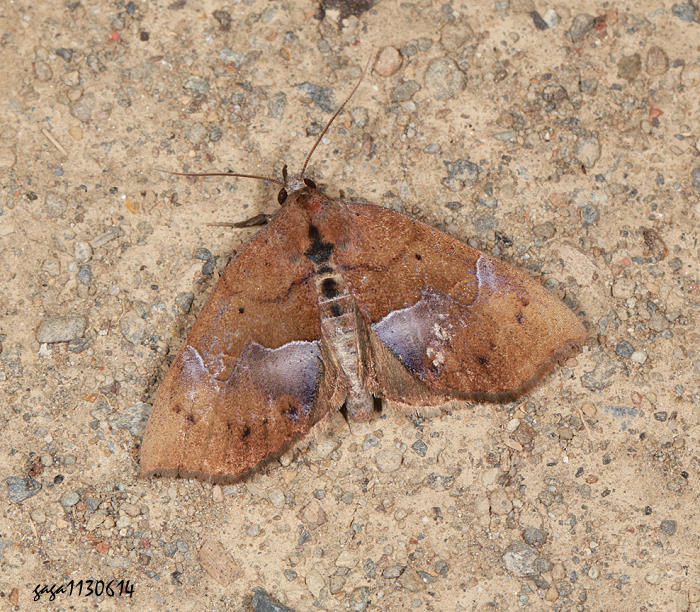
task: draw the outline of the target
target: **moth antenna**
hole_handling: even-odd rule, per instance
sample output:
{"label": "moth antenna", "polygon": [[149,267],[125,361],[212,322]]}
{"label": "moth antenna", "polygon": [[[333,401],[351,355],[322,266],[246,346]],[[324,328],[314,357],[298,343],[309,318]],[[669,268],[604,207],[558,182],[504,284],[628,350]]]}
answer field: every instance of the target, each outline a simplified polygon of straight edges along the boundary
{"label": "moth antenna", "polygon": [[333,122],[343,110],[346,105],[353,96],[366,75],[369,67],[375,54],[371,54],[360,77],[350,93],[333,115],[327,123],[315,142],[307,156],[304,163],[300,174],[299,179],[303,179],[305,171],[314,152]]}
{"label": "moth antenna", "polygon": [[172,175],[191,177],[223,176],[237,177],[242,178],[248,178],[272,182],[280,185],[284,187],[284,183],[278,179],[264,176],[241,173],[225,172],[197,173],[179,172],[162,169],[157,169],[160,171]]}

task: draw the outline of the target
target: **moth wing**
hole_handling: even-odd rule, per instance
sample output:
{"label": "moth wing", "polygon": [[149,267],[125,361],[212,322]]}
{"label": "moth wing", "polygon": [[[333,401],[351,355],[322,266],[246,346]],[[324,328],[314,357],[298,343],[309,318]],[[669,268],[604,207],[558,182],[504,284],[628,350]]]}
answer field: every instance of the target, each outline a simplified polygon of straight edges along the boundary
{"label": "moth wing", "polygon": [[142,473],[204,477],[215,480],[234,480],[267,458],[282,453],[294,440],[307,432],[328,410],[329,404],[325,395],[324,370],[319,346],[320,326],[311,265],[300,253],[300,247],[307,238],[303,233],[308,225],[294,206],[281,209],[271,223],[246,244],[226,269],[201,312],[190,334],[161,383],[149,420],[141,449],[140,460]]}
{"label": "moth wing", "polygon": [[[339,203],[326,214],[324,233],[335,240],[335,261],[363,313],[370,323],[376,361],[375,379],[386,398],[410,403],[427,402],[430,398],[462,396],[503,398],[522,392],[560,355],[587,337],[585,327],[571,310],[537,281],[522,271],[475,249],[441,231],[388,209],[372,205]],[[404,367],[397,370],[396,360]]]}

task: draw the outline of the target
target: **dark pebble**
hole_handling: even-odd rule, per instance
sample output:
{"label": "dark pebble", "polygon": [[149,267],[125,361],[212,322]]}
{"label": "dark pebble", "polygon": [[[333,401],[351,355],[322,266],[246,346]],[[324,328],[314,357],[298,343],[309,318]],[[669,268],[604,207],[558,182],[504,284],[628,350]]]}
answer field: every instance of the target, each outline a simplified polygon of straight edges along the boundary
{"label": "dark pebble", "polygon": [[611,463],[612,460],[611,459],[610,455],[607,453],[605,453],[602,458],[602,461],[603,465],[607,465]]}
{"label": "dark pebble", "polygon": [[467,159],[459,159],[452,161],[444,160],[443,162],[447,169],[448,175],[451,179],[456,178],[464,181],[473,182],[477,180],[482,169],[476,164]]}
{"label": "dark pebble", "polygon": [[456,201],[453,201],[445,203],[445,207],[449,209],[449,210],[456,211],[462,208],[463,204],[460,202]]}
{"label": "dark pebble", "polygon": [[391,94],[391,99],[393,103],[408,102],[419,89],[420,91],[420,85],[414,80],[410,80],[401,84],[394,88]]}
{"label": "dark pebble", "polygon": [[682,3],[677,3],[672,6],[672,14],[679,19],[686,22],[691,23],[695,21],[697,16],[697,6],[691,2],[684,2]]}
{"label": "dark pebble", "polygon": [[674,257],[669,261],[669,265],[674,273],[680,271],[683,265],[682,261],[679,257]]}
{"label": "dark pebble", "polygon": [[140,41],[145,42],[149,41],[150,37],[150,33],[146,31],[140,31],[139,34]]}
{"label": "dark pebble", "polygon": [[287,581],[291,582],[295,580],[296,579],[298,575],[296,571],[291,569],[285,569],[284,572],[285,578],[286,576]]}
{"label": "dark pebble", "polygon": [[80,266],[77,276],[79,281],[83,284],[88,286],[92,284],[92,277],[91,266],[88,264],[84,264]]}
{"label": "dark pebble", "polygon": [[374,579],[376,575],[376,565],[374,561],[369,557],[365,562],[364,566],[365,574],[369,579]]}
{"label": "dark pebble", "polygon": [[630,358],[634,351],[634,347],[628,342],[623,340],[618,343],[616,347],[615,351],[617,355],[626,358]]}
{"label": "dark pebble", "polygon": [[538,11],[534,10],[530,12],[530,15],[536,28],[539,30],[545,30],[549,27],[546,23],[541,16]]}
{"label": "dark pebble", "polygon": [[666,421],[668,417],[668,413],[665,411],[659,411],[654,413],[654,419],[660,422],[664,422]]}
{"label": "dark pebble", "polygon": [[93,512],[97,510],[101,502],[100,499],[93,496],[87,496],[84,500],[85,506],[88,511]]}
{"label": "dark pebble", "polygon": [[253,602],[253,612],[295,612],[293,609],[283,605],[274,599],[261,587],[257,587],[254,589]]}
{"label": "dark pebble", "polygon": [[692,169],[692,180],[693,186],[698,193],[700,193],[700,166],[698,166]]}
{"label": "dark pebble", "polygon": [[644,514],[647,515],[647,516],[652,514],[652,507],[647,505],[644,509]]}
{"label": "dark pebble", "polygon": [[109,416],[109,421],[112,427],[116,428],[127,429],[135,436],[138,437],[143,435],[149,415],[151,411],[151,405],[141,402],[132,406],[121,410]]}
{"label": "dark pebble", "polygon": [[584,226],[589,226],[597,223],[599,218],[599,214],[598,210],[595,206],[591,205],[587,205],[581,208],[581,215],[582,221]]}
{"label": "dark pebble", "polygon": [[203,247],[199,247],[196,251],[194,255],[195,259],[198,259],[202,261],[208,261],[212,259],[212,254],[210,250]]}
{"label": "dark pebble", "polygon": [[73,56],[74,50],[71,48],[57,48],[55,51],[56,54],[67,62],[70,62]]}
{"label": "dark pebble", "polygon": [[427,450],[427,446],[423,440],[418,440],[414,442],[411,448],[417,454],[422,457],[425,457]]}
{"label": "dark pebble", "polygon": [[202,275],[209,275],[213,274],[216,268],[216,264],[218,259],[218,255],[206,261],[202,267]]}
{"label": "dark pebble", "polygon": [[324,87],[313,84],[307,81],[294,86],[309,95],[314,103],[323,111],[329,113],[335,112],[336,108],[333,96],[333,89],[329,87]]}
{"label": "dark pebble", "polygon": [[41,488],[41,484],[37,481],[29,477],[23,477],[10,476],[6,480],[8,488],[8,496],[10,500],[15,503],[20,503],[36,494]]}
{"label": "dark pebble", "polygon": [[662,521],[660,526],[662,531],[667,535],[671,535],[675,534],[676,530],[676,521],[667,519]]}
{"label": "dark pebble", "polygon": [[84,351],[91,346],[92,342],[92,338],[88,337],[78,338],[69,341],[66,347],[68,350],[74,353],[80,353]]}
{"label": "dark pebble", "polygon": [[537,528],[527,528],[523,533],[523,538],[527,544],[538,548],[544,544],[546,536],[544,532]]}

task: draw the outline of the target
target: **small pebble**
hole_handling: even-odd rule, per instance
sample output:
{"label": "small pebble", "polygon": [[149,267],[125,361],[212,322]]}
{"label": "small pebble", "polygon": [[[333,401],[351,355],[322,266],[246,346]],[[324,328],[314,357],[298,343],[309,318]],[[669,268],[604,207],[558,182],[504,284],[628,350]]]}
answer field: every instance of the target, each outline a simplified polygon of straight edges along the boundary
{"label": "small pebble", "polygon": [[395,564],[388,566],[383,570],[382,575],[384,578],[393,579],[397,578],[405,571],[405,566]]}
{"label": "small pebble", "polygon": [[95,95],[84,95],[70,105],[70,111],[71,115],[83,123],[88,123],[91,121],[93,112],[97,101]]}
{"label": "small pebble", "polygon": [[661,529],[665,534],[670,536],[675,534],[676,530],[676,521],[674,520],[667,519],[662,521],[660,525]]}
{"label": "small pebble", "polygon": [[427,450],[427,446],[423,440],[418,440],[413,443],[411,447],[414,452],[421,457],[425,457]]}
{"label": "small pebble", "polygon": [[588,14],[579,14],[574,19],[568,34],[573,43],[577,43],[581,42],[588,32],[592,30],[595,20],[593,16]]}
{"label": "small pebble", "polygon": [[520,419],[518,418],[514,418],[510,420],[509,420],[505,427],[505,430],[509,433],[513,433],[519,428],[520,424]]}
{"label": "small pebble", "polygon": [[45,197],[45,210],[48,218],[56,218],[61,216],[67,208],[67,202],[56,194],[52,192],[48,192]]}
{"label": "small pebble", "polygon": [[67,342],[82,337],[85,331],[87,325],[87,321],[86,317],[79,315],[60,316],[54,315],[47,315],[42,321],[36,333],[36,338],[39,343],[48,343]]}
{"label": "small pebble", "polygon": [[190,292],[180,292],[175,298],[175,308],[181,313],[185,314],[189,312],[191,308],[194,298],[194,293]]}
{"label": "small pebble", "polygon": [[125,339],[133,345],[139,345],[146,332],[147,326],[146,322],[141,318],[135,310],[130,310],[121,317],[120,324],[120,329]]}
{"label": "small pebble", "polygon": [[647,359],[647,355],[644,351],[638,350],[633,352],[630,356],[631,361],[633,361],[640,364],[640,365],[645,363]]}
{"label": "small pebble", "polygon": [[383,77],[388,77],[396,73],[401,67],[403,60],[399,51],[395,48],[391,46],[387,46],[381,50],[377,58],[374,68],[375,72]]}
{"label": "small pebble", "polygon": [[74,52],[73,48],[64,48],[62,47],[55,50],[56,55],[57,55],[67,62],[70,62],[73,56]]}
{"label": "small pebble", "polygon": [[593,136],[586,136],[577,138],[575,149],[575,154],[580,163],[589,169],[593,167],[600,157],[601,153],[601,147],[597,138]]}
{"label": "small pebble", "polygon": [[183,84],[183,88],[194,92],[200,94],[207,94],[210,90],[210,86],[209,82],[206,78],[194,76],[187,79]]}
{"label": "small pebble", "polygon": [[617,355],[625,358],[629,358],[633,355],[634,351],[634,347],[628,342],[623,340],[618,343],[616,347],[615,351]]}
{"label": "small pebble", "polygon": [[332,575],[329,580],[329,593],[334,594],[339,593],[344,587],[346,582],[346,578],[341,575]]}
{"label": "small pebble", "polygon": [[628,56],[624,56],[619,60],[617,65],[618,71],[618,77],[623,78],[631,82],[638,76],[641,69],[641,56],[637,53]]}
{"label": "small pebble", "polygon": [[333,90],[329,87],[324,87],[311,83],[307,81],[295,86],[311,97],[312,101],[323,111],[329,113],[335,112],[336,108],[333,95]]}
{"label": "small pebble", "polygon": [[395,87],[392,91],[391,96],[392,102],[398,103],[409,101],[416,92],[420,89],[420,85],[414,80],[409,80]]}
{"label": "small pebble", "polygon": [[270,503],[276,508],[282,508],[285,503],[285,498],[284,493],[281,488],[276,487],[271,489],[267,492],[267,498]]}
{"label": "small pebble", "polygon": [[62,494],[60,499],[60,503],[66,508],[72,507],[76,505],[80,501],[80,497],[78,493],[73,491],[67,491]]}
{"label": "small pebble", "polygon": [[6,482],[8,487],[8,496],[10,501],[16,503],[20,503],[38,493],[41,488],[41,484],[37,481],[29,477],[24,478],[22,477],[11,476],[6,478]]}
{"label": "small pebble", "polygon": [[323,577],[316,569],[312,569],[306,576],[305,583],[309,591],[313,596],[316,600],[320,595],[322,590],[325,586],[325,581]]}
{"label": "small pebble", "polygon": [[544,544],[545,538],[545,534],[542,530],[535,528],[530,527],[524,530],[523,534],[523,538],[527,544],[538,548]]}
{"label": "small pebble", "polygon": [[493,491],[489,499],[492,513],[499,515],[507,515],[513,508],[512,503],[504,489],[499,487]]}
{"label": "small pebble", "polygon": [[648,48],[646,59],[646,70],[648,74],[655,76],[661,75],[667,72],[669,65],[668,57],[665,52],[661,47],[655,45]]}
{"label": "small pebble", "polygon": [[45,82],[51,80],[53,73],[51,68],[49,64],[43,61],[37,61],[34,65],[34,72],[37,80],[41,82]]}
{"label": "small pebble", "polygon": [[268,102],[268,113],[271,118],[279,120],[283,118],[284,113],[287,103],[287,98],[285,92],[278,92],[271,97]]}
{"label": "small pebble", "polygon": [[506,570],[518,577],[531,577],[539,574],[538,565],[539,553],[535,548],[524,542],[520,541],[515,541],[508,546],[502,557]]}
{"label": "small pebble", "polygon": [[679,19],[688,23],[692,23],[696,20],[698,8],[693,2],[685,2],[673,4],[671,11],[673,15]]}
{"label": "small pebble", "polygon": [[424,85],[432,96],[438,100],[446,100],[454,97],[463,90],[466,84],[466,75],[461,71],[453,60],[447,57],[434,58],[429,64],[424,76]]}
{"label": "small pebble", "polygon": [[393,472],[399,469],[403,460],[401,453],[394,449],[389,449],[387,450],[382,450],[378,452],[375,461],[380,472],[385,473]]}
{"label": "small pebble", "polygon": [[378,437],[371,433],[366,435],[362,445],[362,450],[365,451],[370,449],[377,445],[380,441]]}
{"label": "small pebble", "polygon": [[151,405],[143,402],[139,402],[131,406],[110,414],[108,418],[110,425],[114,428],[125,429],[129,430],[131,434],[137,437],[143,436],[151,409]]}

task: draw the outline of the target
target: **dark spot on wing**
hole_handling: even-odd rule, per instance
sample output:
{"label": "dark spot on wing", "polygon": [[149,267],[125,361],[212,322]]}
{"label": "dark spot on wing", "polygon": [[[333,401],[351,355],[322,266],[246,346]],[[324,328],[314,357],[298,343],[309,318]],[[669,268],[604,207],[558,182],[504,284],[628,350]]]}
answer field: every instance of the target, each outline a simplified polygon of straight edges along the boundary
{"label": "dark spot on wing", "polygon": [[188,414],[186,417],[186,420],[189,425],[194,425],[196,421],[195,420],[194,416],[192,414]]}
{"label": "dark spot on wing", "polygon": [[251,432],[251,428],[247,425],[246,425],[241,434],[241,439],[245,439],[249,436]]}
{"label": "dark spot on wing", "polygon": [[182,407],[179,403],[175,403],[173,406],[173,411],[177,414],[178,414],[182,411]]}
{"label": "dark spot on wing", "polygon": [[342,315],[343,311],[340,305],[336,303],[335,303],[331,305],[331,310],[333,314],[333,315],[337,317]]}
{"label": "dark spot on wing", "polygon": [[416,260],[420,261],[421,259],[422,261],[422,256],[420,254],[416,253],[415,256]]}
{"label": "dark spot on wing", "polygon": [[317,274],[321,275],[325,274],[334,273],[335,271],[333,267],[324,264],[320,266],[317,270]]}
{"label": "dark spot on wing", "polygon": [[489,365],[489,361],[487,357],[483,356],[477,356],[477,360],[479,364],[483,366],[487,366]]}
{"label": "dark spot on wing", "polygon": [[337,284],[335,280],[331,278],[327,278],[322,281],[322,291],[325,297],[330,298],[336,297],[338,294],[338,289]]}
{"label": "dark spot on wing", "polygon": [[321,264],[329,259],[333,251],[334,246],[332,243],[324,242],[321,237],[318,229],[315,225],[310,225],[308,234],[311,241],[311,245],[305,252],[306,257],[314,263]]}
{"label": "dark spot on wing", "polygon": [[245,308],[243,307],[239,307],[238,311],[241,315],[242,314],[245,312]]}
{"label": "dark spot on wing", "polygon": [[287,408],[282,410],[282,414],[288,418],[295,421],[299,419],[299,406],[290,403]]}
{"label": "dark spot on wing", "polygon": [[516,314],[516,318],[518,322],[518,323],[522,325],[524,320],[524,316],[522,312],[520,311]]}

